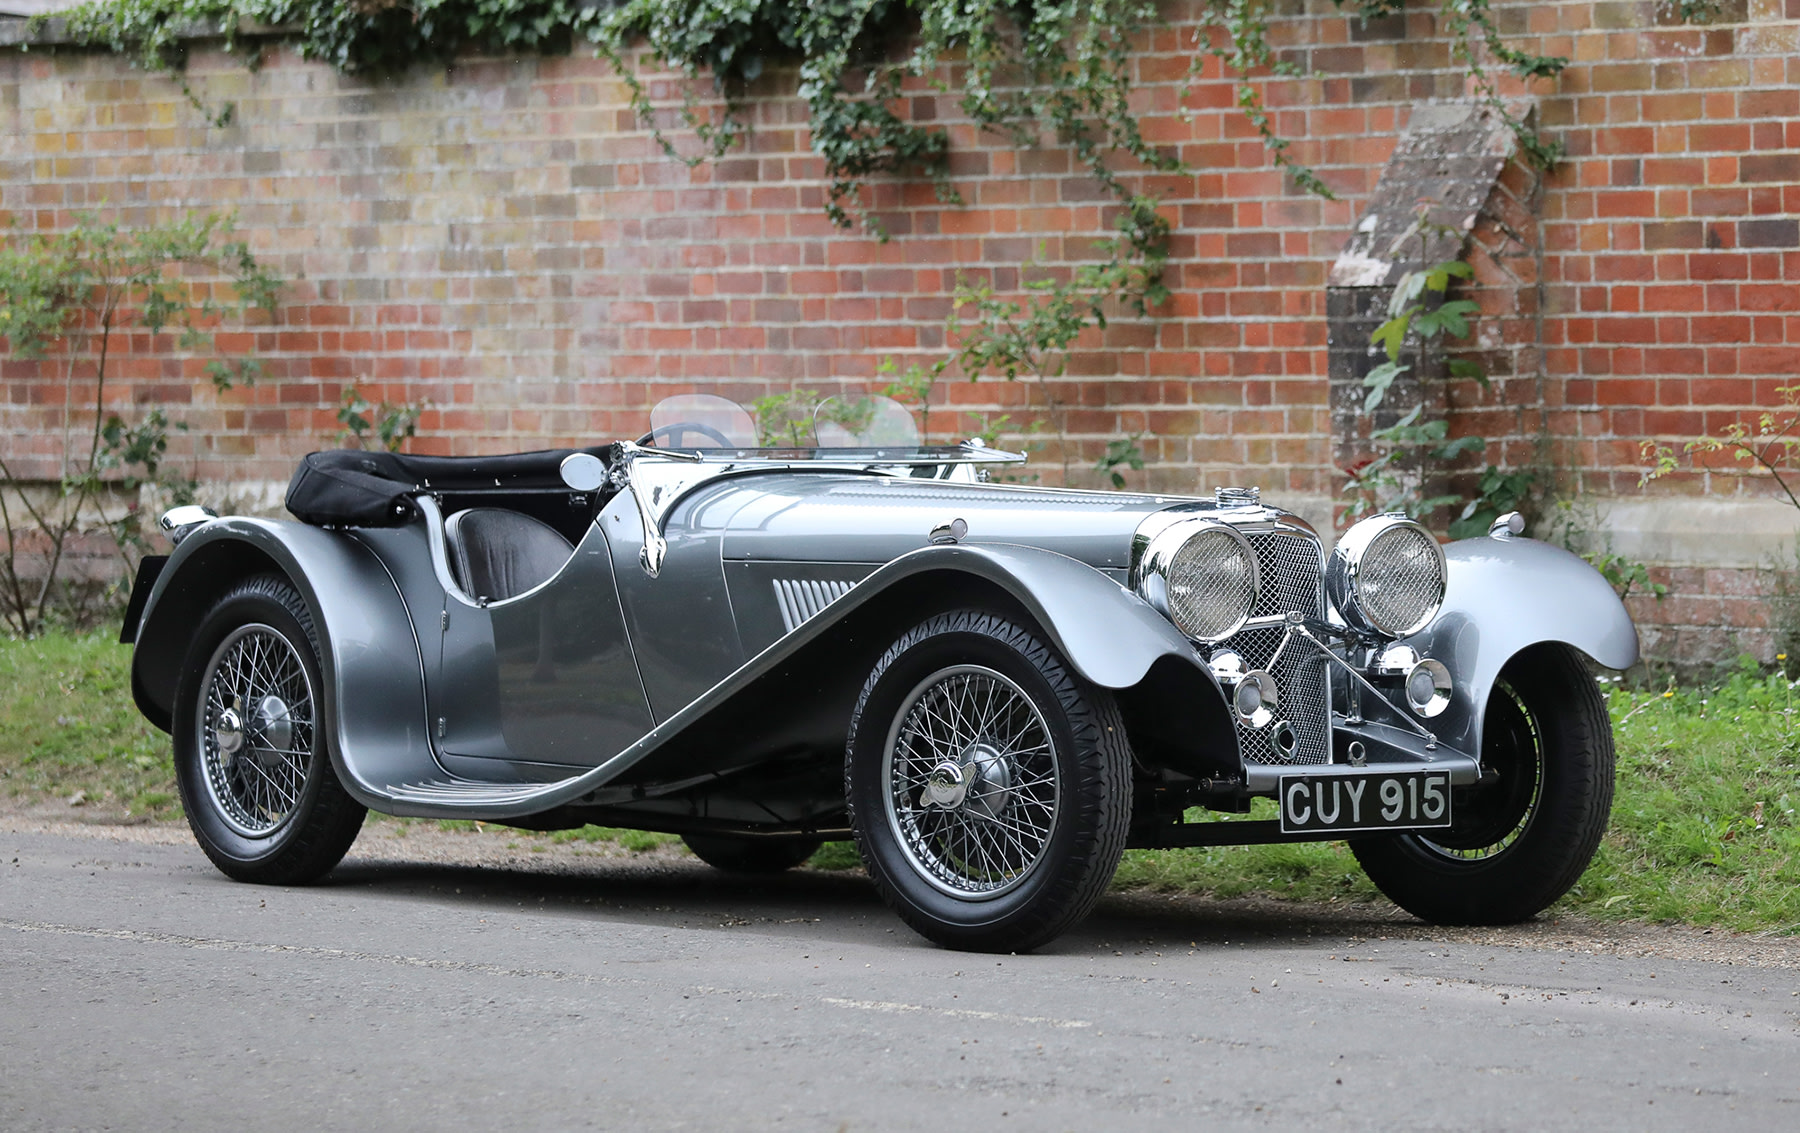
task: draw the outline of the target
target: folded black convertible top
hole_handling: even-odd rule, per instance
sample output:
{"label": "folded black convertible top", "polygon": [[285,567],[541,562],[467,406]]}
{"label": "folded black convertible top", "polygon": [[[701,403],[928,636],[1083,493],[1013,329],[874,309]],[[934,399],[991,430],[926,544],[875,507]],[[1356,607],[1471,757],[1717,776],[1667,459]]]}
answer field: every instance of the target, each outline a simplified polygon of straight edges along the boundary
{"label": "folded black convertible top", "polygon": [[310,453],[302,459],[286,491],[286,507],[297,518],[312,525],[381,527],[401,525],[414,514],[409,494],[426,490],[447,493],[564,488],[559,465],[571,453],[585,452],[608,460],[613,446],[607,445],[588,449],[559,449],[493,456],[446,457],[406,455],[381,451],[339,450]]}

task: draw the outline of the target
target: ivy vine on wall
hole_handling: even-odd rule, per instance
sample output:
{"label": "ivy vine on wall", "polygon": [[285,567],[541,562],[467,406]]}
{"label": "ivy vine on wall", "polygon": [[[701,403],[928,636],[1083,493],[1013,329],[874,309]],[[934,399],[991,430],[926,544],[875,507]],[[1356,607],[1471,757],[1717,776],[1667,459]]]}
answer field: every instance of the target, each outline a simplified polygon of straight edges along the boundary
{"label": "ivy vine on wall", "polygon": [[[924,177],[944,201],[955,202],[948,136],[938,123],[910,119],[907,91],[952,92],[967,120],[1022,147],[1061,144],[1116,203],[1090,263],[1051,271],[1025,292],[1023,304],[977,306],[978,320],[961,324],[957,362],[968,378],[1028,371],[1048,327],[1064,348],[1086,325],[1105,325],[1108,310],[1146,314],[1168,295],[1161,281],[1171,227],[1154,196],[1135,186],[1134,174],[1186,172],[1178,157],[1146,140],[1132,106],[1131,48],[1166,20],[1161,0],[94,0],[63,15],[65,39],[128,54],[142,66],[178,76],[195,30],[215,32],[255,63],[245,26],[290,29],[304,55],[348,72],[381,75],[465,53],[566,52],[584,44],[611,62],[628,84],[635,107],[669,155],[694,165],[724,155],[744,138],[743,99],[764,74],[792,75],[810,114],[811,140],[829,180],[825,210],[842,227],[861,222],[885,238],[865,191],[876,177]],[[1324,180],[1291,156],[1291,140],[1278,136],[1257,85],[1266,76],[1302,79],[1309,74],[1276,49],[1270,30],[1282,17],[1277,0],[1196,0],[1185,12],[1203,28],[1192,42],[1191,78],[1215,60],[1236,82],[1236,104],[1261,135],[1273,160],[1304,191],[1331,196]],[[1415,0],[1435,8],[1438,30],[1475,93],[1513,127],[1527,159],[1547,167],[1560,155],[1502,102],[1494,71],[1553,78],[1567,60],[1520,51],[1503,40],[1488,0]],[[685,142],[638,75],[644,57],[690,79],[680,116]],[[1333,0],[1339,9],[1368,21],[1399,14],[1406,0]]]}
{"label": "ivy vine on wall", "polygon": [[[774,66],[792,65],[810,113],[812,142],[831,180],[826,209],[838,224],[878,223],[861,205],[868,181],[884,175],[924,176],[947,202],[956,200],[944,130],[906,117],[902,91],[909,80],[947,91],[954,81],[961,109],[976,125],[1021,145],[1064,144],[1118,203],[1117,237],[1100,244],[1103,255],[1134,270],[1106,276],[1137,311],[1161,299],[1158,280],[1170,226],[1153,198],[1130,187],[1120,170],[1182,171],[1178,158],[1146,141],[1130,104],[1130,46],[1164,18],[1158,0],[616,0],[93,0],[60,16],[71,41],[128,54],[147,68],[178,74],[195,30],[217,32],[236,50],[245,26],[292,28],[304,56],[352,73],[384,74],[473,52],[563,52],[586,42],[624,75],[640,115],[659,122],[633,59],[636,46],[693,80],[682,118],[701,144],[689,154],[659,127],[656,134],[666,151],[692,163],[721,156],[741,139],[743,92]],[[1307,191],[1330,195],[1320,178],[1290,157],[1290,140],[1277,135],[1252,80],[1261,75],[1305,77],[1270,41],[1277,0],[1199,0],[1197,15],[1207,29],[1193,43],[1193,75],[1211,58],[1237,78],[1237,103],[1261,134],[1275,160]],[[1509,117],[1532,159],[1548,164],[1557,154],[1502,106],[1490,68],[1500,66],[1522,76],[1554,76],[1567,60],[1519,51],[1502,39],[1487,0],[1433,0],[1454,59],[1470,74],[1477,92]],[[1334,0],[1340,8],[1366,20],[1399,13],[1404,0]],[[707,79],[724,104],[722,114],[703,111],[702,92]]]}

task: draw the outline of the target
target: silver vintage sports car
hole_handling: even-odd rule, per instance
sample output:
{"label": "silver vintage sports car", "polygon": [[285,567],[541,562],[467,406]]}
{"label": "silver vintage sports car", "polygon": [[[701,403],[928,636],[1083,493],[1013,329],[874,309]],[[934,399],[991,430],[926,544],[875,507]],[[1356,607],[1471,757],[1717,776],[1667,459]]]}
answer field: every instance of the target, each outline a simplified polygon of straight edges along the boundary
{"label": "silver vintage sports car", "polygon": [[[397,815],[474,819],[542,830],[596,823],[678,833],[706,863],[750,874],[801,864],[825,839],[852,837],[880,894],[918,933],[952,948],[1017,951],[1043,945],[1081,919],[1105,890],[1124,849],[1347,838],[1372,880],[1406,910],[1436,923],[1494,923],[1528,919],[1565,892],[1588,864],[1608,819],[1615,767],[1610,722],[1591,667],[1626,668],[1637,658],[1637,633],[1607,582],[1574,555],[1524,537],[1514,515],[1483,537],[1447,545],[1397,514],[1360,521],[1327,553],[1311,526],[1240,488],[1205,498],[1066,490],[997,482],[1021,458],[978,444],[925,447],[897,405],[865,417],[860,433],[821,421],[814,449],[757,449],[751,418],[723,399],[689,395],[659,405],[644,438],[590,449],[460,458],[340,450],[306,457],[287,492],[294,523],[176,508],[162,519],[175,551],[141,569],[125,628],[139,709],[173,738],[182,802],[201,848],[230,877],[288,885],[320,878],[344,856],[369,808]],[[1262,797],[1277,817],[1233,819]]]}

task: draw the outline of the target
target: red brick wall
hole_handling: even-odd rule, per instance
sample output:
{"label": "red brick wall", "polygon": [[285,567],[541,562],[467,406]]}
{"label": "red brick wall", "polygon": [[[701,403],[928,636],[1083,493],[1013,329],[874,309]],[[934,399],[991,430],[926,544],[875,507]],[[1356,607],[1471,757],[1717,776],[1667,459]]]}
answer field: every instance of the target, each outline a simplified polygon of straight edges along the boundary
{"label": "red brick wall", "polygon": [[[277,324],[220,342],[256,345],[269,370],[258,387],[217,397],[197,374],[136,340],[120,403],[165,404],[194,424],[203,478],[283,478],[296,455],[330,441],[341,387],[354,382],[372,399],[429,400],[419,451],[490,451],[636,433],[660,396],[697,389],[744,400],[794,386],[865,389],[882,357],[929,362],[940,357],[957,273],[1015,286],[1022,261],[1074,262],[1104,225],[1105,201],[1055,146],[1023,153],[971,129],[947,96],[915,90],[915,111],[948,125],[963,207],[939,204],[924,183],[881,183],[873,194],[892,241],[832,230],[791,74],[768,77],[748,106],[755,129],[743,154],[692,170],[665,158],[626,107],[622,84],[593,58],[478,60],[384,84],[344,78],[278,47],[254,75],[218,52],[196,52],[189,77],[202,98],[239,104],[234,125],[210,129],[169,83],[106,55],[0,52],[0,211],[28,229],[63,226],[77,209],[118,208],[127,219],[233,207],[259,254],[293,280]],[[1501,382],[1494,393],[1454,389],[1456,428],[1497,438],[1489,459],[1529,462],[1543,433],[1569,493],[1637,496],[1643,438],[1682,439],[1740,418],[1793,379],[1800,342],[1800,1],[1751,0],[1708,29],[1663,26],[1647,2],[1500,4],[1501,23],[1522,45],[1575,60],[1561,79],[1534,84],[1541,122],[1570,155],[1535,194],[1519,169],[1507,181],[1524,208],[1497,208],[1477,231],[1483,300],[1495,312],[1480,343]],[[1196,28],[1182,22],[1152,35],[1135,58],[1146,134],[1179,150],[1196,174],[1154,179],[1175,224],[1167,303],[1152,320],[1122,319],[1083,338],[1064,388],[1079,480],[1108,439],[1144,431],[1151,485],[1181,491],[1246,480],[1322,514],[1342,479],[1333,464],[1325,376],[1324,276],[1416,102],[1462,96],[1466,83],[1424,9],[1367,29],[1314,0],[1283,14],[1273,34],[1311,78],[1267,85],[1277,127],[1340,194],[1331,202],[1299,194],[1271,164],[1214,66],[1191,88],[1183,79]],[[51,473],[49,422],[62,395],[40,365],[0,359],[0,439],[9,459]],[[1026,414],[1026,389],[947,381],[944,409]],[[1655,492],[1729,496],[1766,490],[1727,467],[1654,485]],[[933,431],[970,426],[939,408]],[[1054,445],[1039,460],[1057,479]],[[1705,570],[1677,585],[1704,588]]]}

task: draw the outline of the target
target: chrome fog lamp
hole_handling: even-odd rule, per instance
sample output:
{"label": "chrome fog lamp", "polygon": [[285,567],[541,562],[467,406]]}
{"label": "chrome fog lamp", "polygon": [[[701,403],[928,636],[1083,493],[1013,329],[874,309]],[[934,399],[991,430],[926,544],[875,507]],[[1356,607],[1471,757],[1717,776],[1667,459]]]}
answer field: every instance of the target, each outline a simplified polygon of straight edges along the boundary
{"label": "chrome fog lamp", "polygon": [[1213,652],[1208,659],[1209,667],[1215,677],[1223,684],[1229,687],[1241,679],[1246,670],[1245,662],[1238,653],[1229,649],[1220,649]]}
{"label": "chrome fog lamp", "polygon": [[1444,553],[1437,540],[1419,524],[1401,515],[1393,514],[1364,519],[1349,529],[1333,550],[1327,564],[1325,582],[1329,599],[1352,628],[1388,638],[1404,637],[1423,629],[1437,613],[1445,594],[1446,564]]}
{"label": "chrome fog lamp", "polygon": [[173,507],[166,511],[159,517],[158,524],[173,544],[178,544],[189,534],[203,524],[217,518],[217,513],[208,507],[190,504]]}
{"label": "chrome fog lamp", "polygon": [[1273,676],[1264,670],[1255,670],[1243,675],[1231,692],[1233,706],[1240,720],[1257,730],[1266,727],[1274,718],[1272,709],[1279,705],[1279,691]]}
{"label": "chrome fog lamp", "polygon": [[1230,525],[1209,517],[1197,517],[1172,524],[1151,538],[1137,567],[1136,592],[1171,620],[1187,637],[1203,642],[1218,642],[1236,633],[1248,618],[1261,588],[1257,557],[1244,536]]}
{"label": "chrome fog lamp", "polygon": [[1418,662],[1407,675],[1405,682],[1405,693],[1408,706],[1417,715],[1424,718],[1432,718],[1442,713],[1450,703],[1453,681],[1447,667],[1435,659],[1426,659]]}

